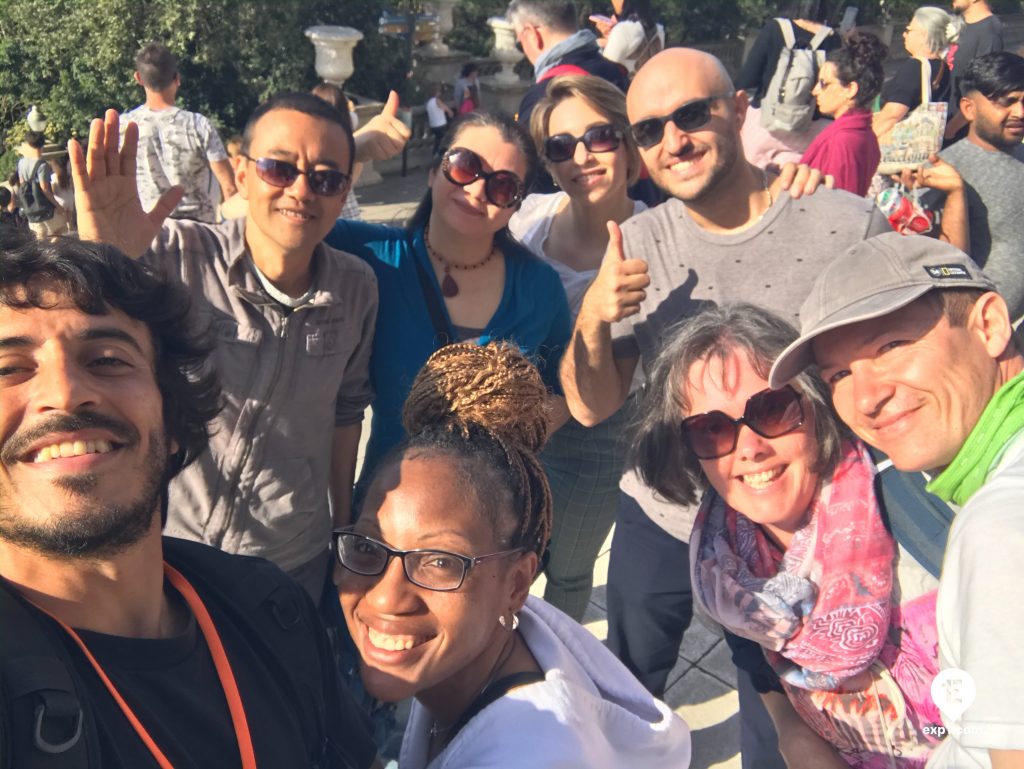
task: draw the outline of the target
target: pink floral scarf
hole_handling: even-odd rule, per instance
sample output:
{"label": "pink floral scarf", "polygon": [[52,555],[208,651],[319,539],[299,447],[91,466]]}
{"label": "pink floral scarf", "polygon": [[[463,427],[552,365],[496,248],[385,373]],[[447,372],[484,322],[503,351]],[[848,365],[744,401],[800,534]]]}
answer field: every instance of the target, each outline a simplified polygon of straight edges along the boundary
{"label": "pink floral scarf", "polygon": [[807,523],[794,534],[790,547],[782,557],[760,526],[728,507],[719,495],[710,492],[698,514],[690,544],[694,557],[694,591],[714,619],[731,631],[756,642],[774,655],[769,660],[785,681],[801,688],[833,690],[844,680],[863,672],[880,654],[890,623],[895,544],[885,529],[872,488],[873,464],[865,451],[848,442],[831,481],[824,483],[812,505]]}
{"label": "pink floral scarf", "polygon": [[690,543],[693,592],[699,607],[730,632],[757,642],[779,676],[795,709],[816,731],[836,746],[851,766],[890,766],[894,756],[904,756],[895,766],[923,766],[934,742],[921,727],[940,721],[927,689],[937,670],[933,592],[901,608],[893,599],[897,546],[885,527],[874,493],[874,465],[861,443],[846,442],[831,480],[823,482],[803,525],[794,535],[790,546],[783,554],[758,525],[731,508],[715,493],[709,490],[698,513]]}

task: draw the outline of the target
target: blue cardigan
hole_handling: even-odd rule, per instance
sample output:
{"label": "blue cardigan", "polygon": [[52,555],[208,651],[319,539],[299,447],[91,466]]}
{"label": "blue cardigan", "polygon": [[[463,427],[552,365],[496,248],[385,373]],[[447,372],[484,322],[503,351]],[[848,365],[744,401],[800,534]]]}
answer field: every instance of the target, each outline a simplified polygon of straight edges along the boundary
{"label": "blue cardigan", "polygon": [[[371,266],[378,280],[379,306],[370,365],[370,377],[376,393],[372,411],[371,431],[359,484],[366,484],[379,460],[405,436],[400,415],[415,376],[437,347],[436,334],[421,288],[414,259],[420,260],[451,326],[438,283],[424,245],[422,228],[411,234],[400,228],[340,220],[324,240],[329,246],[359,256]],[[504,254],[506,274],[502,299],[479,340],[482,345],[492,340],[512,340],[538,367],[547,385],[558,393],[558,366],[570,334],[570,315],[566,297],[556,271],[521,245]]]}

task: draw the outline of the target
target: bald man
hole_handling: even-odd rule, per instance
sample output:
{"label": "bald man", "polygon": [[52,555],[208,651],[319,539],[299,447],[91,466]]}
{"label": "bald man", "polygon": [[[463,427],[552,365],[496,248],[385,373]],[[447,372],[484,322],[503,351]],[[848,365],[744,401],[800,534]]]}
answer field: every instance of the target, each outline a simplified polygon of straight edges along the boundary
{"label": "bald man", "polygon": [[[694,49],[672,48],[657,54],[638,72],[626,97],[631,129],[653,181],[672,198],[664,204],[632,218],[614,232],[604,262],[581,307],[569,352],[563,359],[561,378],[572,415],[585,425],[596,425],[621,407],[629,394],[638,362],[652,363],[671,326],[698,312],[706,303],[758,302],[797,324],[797,311],[826,262],[858,241],[892,229],[873,203],[844,192],[824,189],[799,200],[783,189],[781,180],[746,162],[739,134],[747,112],[746,95],[736,91],[719,59]],[[624,477],[608,576],[609,646],[657,696],[663,693],[691,615],[692,599],[687,571],[689,534],[696,510],[659,502],[631,471]],[[745,750],[744,767],[771,765],[753,762]]]}

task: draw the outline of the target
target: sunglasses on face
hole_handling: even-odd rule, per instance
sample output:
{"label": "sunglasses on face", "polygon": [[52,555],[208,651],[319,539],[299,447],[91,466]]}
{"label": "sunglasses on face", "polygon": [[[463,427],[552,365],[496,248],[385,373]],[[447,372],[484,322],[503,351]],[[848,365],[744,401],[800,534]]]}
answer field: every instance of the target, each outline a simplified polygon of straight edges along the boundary
{"label": "sunglasses on face", "polygon": [[242,156],[255,164],[257,175],[260,179],[274,187],[286,188],[291,186],[299,176],[305,176],[312,191],[318,196],[331,197],[341,194],[347,187],[350,179],[348,175],[335,169],[301,170],[294,164],[287,161],[270,158],[253,158],[247,155]]}
{"label": "sunglasses on face", "polygon": [[545,141],[544,152],[547,159],[554,164],[570,160],[574,156],[577,144],[582,143],[588,152],[595,153],[605,153],[614,151],[619,148],[623,135],[622,131],[609,124],[604,124],[588,128],[579,138],[567,133],[562,133],[551,136]]}
{"label": "sunglasses on face", "polygon": [[761,437],[770,439],[780,437],[802,426],[804,417],[800,394],[790,385],[777,390],[766,389],[753,395],[747,400],[742,417],[733,418],[720,411],[714,411],[692,416],[681,421],[682,438],[699,459],[715,459],[732,453],[736,448],[740,425],[744,424]]}
{"label": "sunglasses on face", "polygon": [[711,107],[715,100],[732,97],[732,93],[726,93],[695,100],[682,105],[666,116],[649,118],[636,122],[630,127],[634,139],[640,148],[649,148],[656,145],[662,141],[664,133],[665,124],[670,121],[681,131],[690,132],[701,128],[708,123],[711,117]]}
{"label": "sunglasses on face", "polygon": [[487,201],[500,208],[512,208],[521,202],[524,192],[524,183],[515,173],[506,170],[487,172],[483,170],[481,158],[473,151],[458,146],[447,151],[442,158],[441,169],[446,179],[453,184],[462,187],[468,186],[478,179],[484,179],[484,190]]}
{"label": "sunglasses on face", "polygon": [[454,591],[461,587],[469,571],[477,565],[487,560],[523,552],[522,548],[513,549],[474,557],[433,549],[398,550],[367,536],[350,531],[333,531],[334,550],[338,563],[353,573],[365,576],[378,576],[384,573],[393,556],[402,559],[404,573],[407,579],[417,586],[436,591]]}

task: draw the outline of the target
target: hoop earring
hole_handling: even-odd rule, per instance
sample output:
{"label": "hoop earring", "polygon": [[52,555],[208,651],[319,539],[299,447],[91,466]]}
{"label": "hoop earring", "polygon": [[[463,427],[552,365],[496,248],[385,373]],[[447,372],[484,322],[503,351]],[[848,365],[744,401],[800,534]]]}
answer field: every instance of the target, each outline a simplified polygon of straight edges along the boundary
{"label": "hoop earring", "polygon": [[518,616],[514,613],[512,613],[512,617],[511,630],[516,631],[519,625],[519,620]]}
{"label": "hoop earring", "polygon": [[[499,625],[503,628],[507,628],[507,622],[505,617],[503,614],[499,616],[498,621]],[[515,623],[515,618],[513,614],[513,620]]]}

